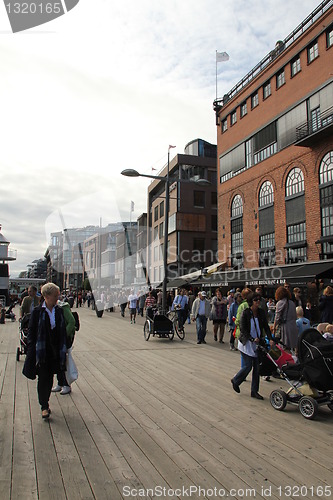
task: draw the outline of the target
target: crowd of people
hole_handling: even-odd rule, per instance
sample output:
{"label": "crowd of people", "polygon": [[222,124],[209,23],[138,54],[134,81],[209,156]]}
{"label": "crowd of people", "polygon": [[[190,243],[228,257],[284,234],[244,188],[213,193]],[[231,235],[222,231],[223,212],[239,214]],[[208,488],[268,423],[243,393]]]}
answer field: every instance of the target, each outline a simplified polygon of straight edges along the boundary
{"label": "crowd of people", "polygon": [[[211,320],[214,341],[224,344],[227,331],[230,350],[241,352],[241,367],[231,380],[232,387],[239,394],[241,385],[252,370],[251,397],[258,399],[263,399],[259,392],[259,375],[258,344],[272,345],[279,340],[286,350],[297,356],[298,336],[305,330],[314,325],[313,307],[302,295],[300,288],[296,287],[292,290],[290,284],[286,283],[276,289],[274,297],[264,298],[262,288],[258,287],[253,290],[246,287],[242,289],[232,289],[225,295],[220,287],[216,289],[214,295],[210,298],[205,290],[179,289],[176,294],[168,290],[167,301],[167,309],[176,312],[180,329],[192,321],[196,324],[197,344],[206,344],[207,324]],[[41,289],[40,294],[33,285],[23,294],[20,310],[21,318],[30,315],[27,351],[23,372],[29,379],[38,377],[37,390],[43,418],[48,419],[50,414],[49,399],[52,391],[64,395],[71,393],[71,388],[66,379],[66,353],[73,343],[76,326],[71,308],[76,298],[76,307],[94,306],[95,300],[92,292],[80,292],[76,295],[72,294],[60,294],[60,290],[54,283],[47,283]],[[104,308],[113,312],[118,305],[121,316],[124,317],[128,307],[130,323],[135,324],[137,315],[143,316],[148,309],[155,308],[161,311],[163,295],[162,290],[150,289],[148,291],[129,289],[114,293],[112,299],[101,290],[98,300],[102,302]],[[327,340],[333,341],[333,287],[327,286],[319,297],[318,307],[320,323],[314,324]],[[53,386],[53,375],[57,374],[57,384]]]}

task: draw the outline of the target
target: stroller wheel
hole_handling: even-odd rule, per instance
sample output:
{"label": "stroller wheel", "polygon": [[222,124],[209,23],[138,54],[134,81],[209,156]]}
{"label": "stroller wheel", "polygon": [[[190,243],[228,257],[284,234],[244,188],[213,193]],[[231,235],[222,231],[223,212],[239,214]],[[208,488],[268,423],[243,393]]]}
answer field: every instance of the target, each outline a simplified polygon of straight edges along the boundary
{"label": "stroller wheel", "polygon": [[300,399],[299,404],[299,410],[303,417],[310,420],[314,419],[318,411],[318,404],[316,400],[311,397],[307,396],[304,396]]}
{"label": "stroller wheel", "polygon": [[281,411],[286,407],[287,401],[287,396],[285,392],[281,390],[274,390],[270,395],[270,401],[273,408],[279,411]]}
{"label": "stroller wheel", "polygon": [[144,337],[146,341],[148,341],[150,336],[150,325],[148,321],[146,319],[144,326]]}
{"label": "stroller wheel", "polygon": [[21,355],[20,349],[21,348],[17,347],[16,356],[16,361],[19,361],[20,359],[20,353]]}

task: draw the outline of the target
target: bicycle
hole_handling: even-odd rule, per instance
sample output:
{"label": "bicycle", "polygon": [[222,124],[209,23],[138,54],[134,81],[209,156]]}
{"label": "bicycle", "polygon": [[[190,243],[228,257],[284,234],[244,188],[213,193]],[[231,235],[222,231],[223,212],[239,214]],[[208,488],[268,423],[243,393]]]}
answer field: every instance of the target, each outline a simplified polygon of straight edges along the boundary
{"label": "bicycle", "polygon": [[179,326],[179,320],[178,316],[177,311],[169,311],[167,314],[168,318],[169,317],[173,324],[174,330],[180,340],[184,340],[185,336],[185,332],[184,327],[183,325],[182,330]]}

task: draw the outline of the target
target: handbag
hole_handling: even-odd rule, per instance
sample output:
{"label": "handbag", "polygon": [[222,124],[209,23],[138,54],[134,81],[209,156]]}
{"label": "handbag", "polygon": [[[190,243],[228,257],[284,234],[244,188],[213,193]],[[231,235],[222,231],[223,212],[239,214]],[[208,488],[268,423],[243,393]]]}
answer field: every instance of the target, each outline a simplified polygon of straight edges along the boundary
{"label": "handbag", "polygon": [[75,381],[77,380],[78,376],[78,371],[72,355],[72,348],[71,348],[67,350],[66,363],[66,373],[65,373],[68,384],[70,385]]}

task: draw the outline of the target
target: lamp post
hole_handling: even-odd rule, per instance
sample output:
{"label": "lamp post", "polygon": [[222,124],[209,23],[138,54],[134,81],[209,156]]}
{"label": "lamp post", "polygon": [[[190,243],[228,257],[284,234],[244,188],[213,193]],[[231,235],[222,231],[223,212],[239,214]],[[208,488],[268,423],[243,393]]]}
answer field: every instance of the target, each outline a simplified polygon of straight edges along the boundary
{"label": "lamp post", "polygon": [[[145,177],[153,179],[162,180],[165,184],[165,189],[166,193],[165,200],[165,206],[164,237],[163,260],[164,276],[163,280],[162,297],[162,309],[165,313],[167,309],[167,278],[168,264],[167,260],[168,254],[168,234],[169,216],[170,194],[169,190],[170,184],[169,170],[170,160],[170,151],[168,150],[167,172],[166,176],[157,176],[145,174],[142,174],[133,169],[126,169],[121,172],[122,175],[129,177]],[[192,182],[202,185],[209,185],[211,184],[208,180],[204,179],[199,179]],[[190,182],[192,181],[183,180],[183,182]],[[182,182],[182,180],[178,178],[178,182]]]}

